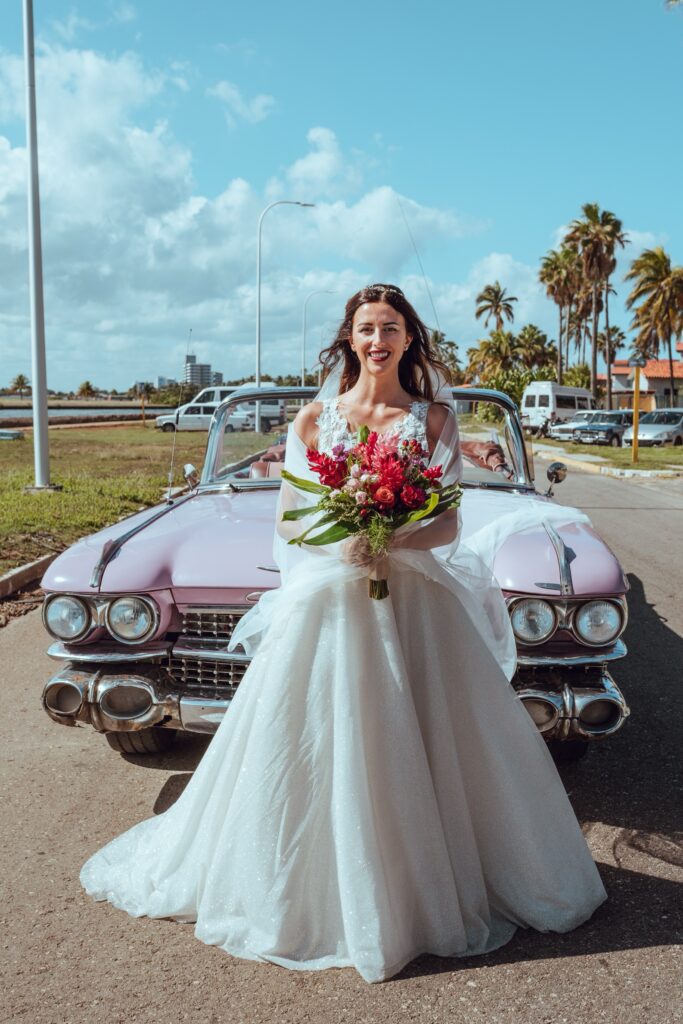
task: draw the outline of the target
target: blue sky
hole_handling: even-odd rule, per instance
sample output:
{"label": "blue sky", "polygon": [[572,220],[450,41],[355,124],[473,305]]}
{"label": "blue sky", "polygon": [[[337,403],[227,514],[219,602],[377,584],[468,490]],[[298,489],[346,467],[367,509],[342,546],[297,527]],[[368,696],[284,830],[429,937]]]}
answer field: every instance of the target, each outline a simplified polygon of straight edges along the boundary
{"label": "blue sky", "polygon": [[[632,239],[618,273],[645,247],[662,243],[677,264],[683,263],[680,103],[683,62],[683,10],[666,11],[662,2],[489,3],[423,3],[404,16],[395,3],[190,5],[177,0],[89,4],[34,0],[36,38],[49,386],[73,388],[86,377],[107,388],[180,372],[190,326],[197,355],[232,377],[253,372],[256,225],[261,208],[276,198],[316,202],[314,211],[278,206],[264,221],[263,372],[296,372],[300,363],[302,302],[315,289],[335,290],[309,302],[308,349],[317,353],[338,320],[345,297],[368,280],[392,280],[402,285],[430,325],[435,319],[403,221],[399,200],[420,250],[441,327],[464,350],[485,332],[474,318],[474,295],[496,277],[518,298],[516,325],[533,321],[553,335],[557,313],[537,282],[538,262],[587,200],[615,211]],[[21,2],[4,4],[0,65],[0,332],[2,382],[30,369],[27,284]],[[628,328],[622,285],[612,311],[614,322]]]}

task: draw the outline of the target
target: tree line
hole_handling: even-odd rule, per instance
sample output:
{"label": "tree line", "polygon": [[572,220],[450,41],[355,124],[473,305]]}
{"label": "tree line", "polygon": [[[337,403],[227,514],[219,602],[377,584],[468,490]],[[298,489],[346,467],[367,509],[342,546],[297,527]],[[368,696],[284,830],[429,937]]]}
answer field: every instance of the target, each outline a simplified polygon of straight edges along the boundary
{"label": "tree line", "polygon": [[[514,321],[514,305],[518,300],[497,281],[484,287],[476,298],[475,317],[495,325],[488,336],[467,351],[468,363],[463,375],[467,380],[490,386],[502,376],[554,379],[561,383],[588,387],[597,398],[597,356],[602,353],[607,366],[606,406],[612,409],[611,366],[615,354],[627,342],[623,329],[610,322],[610,296],[615,294],[612,282],[617,263],[617,252],[630,242],[618,217],[609,210],[603,210],[594,202],[582,206],[582,216],[572,221],[559,247],[542,256],[538,278],[558,310],[558,341],[552,342],[533,324],[526,325],[517,335],[505,327]],[[632,342],[635,355],[657,359],[663,346],[668,360],[672,402],[674,397],[673,340],[683,334],[683,267],[674,265],[662,246],[644,250],[632,261],[624,279],[632,284],[625,306],[633,313],[630,329],[636,332]],[[570,366],[572,345],[577,360]],[[508,391],[517,391],[519,387],[509,386]],[[590,362],[585,361],[588,346]]]}

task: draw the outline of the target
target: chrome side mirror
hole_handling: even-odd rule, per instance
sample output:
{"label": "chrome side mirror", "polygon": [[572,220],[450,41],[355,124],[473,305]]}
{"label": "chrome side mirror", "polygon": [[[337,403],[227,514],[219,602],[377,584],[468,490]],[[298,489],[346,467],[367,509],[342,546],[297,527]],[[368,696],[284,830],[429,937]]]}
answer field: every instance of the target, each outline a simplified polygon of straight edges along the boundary
{"label": "chrome side mirror", "polygon": [[183,476],[190,489],[194,489],[199,484],[199,474],[194,465],[188,463],[183,466]]}
{"label": "chrome side mirror", "polygon": [[558,484],[566,479],[567,471],[567,465],[558,461],[554,461],[549,466],[547,470],[547,477],[551,485],[545,493],[545,496],[551,497],[553,495],[552,484]]}
{"label": "chrome side mirror", "polygon": [[556,484],[561,482],[566,478],[567,472],[567,465],[558,461],[553,461],[547,469],[547,477],[551,484]]}

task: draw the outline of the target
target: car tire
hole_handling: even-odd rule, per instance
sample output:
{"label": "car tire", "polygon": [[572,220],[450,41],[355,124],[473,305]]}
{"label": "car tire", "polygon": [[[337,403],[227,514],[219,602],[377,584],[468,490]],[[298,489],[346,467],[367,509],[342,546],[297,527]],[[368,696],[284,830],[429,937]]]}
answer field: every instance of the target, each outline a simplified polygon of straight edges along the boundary
{"label": "car tire", "polygon": [[226,424],[225,427],[225,432],[227,433],[231,433],[234,431],[234,427],[230,424]]}
{"label": "car tire", "polygon": [[613,435],[609,440],[610,447],[620,447],[621,445],[620,439],[618,435]]}
{"label": "car tire", "polygon": [[587,752],[591,741],[579,739],[560,741],[562,740],[548,740],[548,748],[553,758],[556,763],[570,763],[575,762],[584,757]]}
{"label": "car tire", "polygon": [[109,732],[105,733],[108,744],[114,750],[121,753],[138,754],[146,755],[161,753],[171,748],[177,742],[178,730],[152,727],[137,731],[123,732]]}
{"label": "car tire", "polygon": [[175,428],[174,424],[170,423],[165,423],[161,428],[163,432],[174,432],[176,428]]}
{"label": "car tire", "polygon": [[271,430],[271,421],[266,418],[261,418],[261,433],[269,433]]}
{"label": "car tire", "polygon": [[673,444],[675,446],[679,446],[683,445],[683,438],[679,436],[678,436],[674,439]]}

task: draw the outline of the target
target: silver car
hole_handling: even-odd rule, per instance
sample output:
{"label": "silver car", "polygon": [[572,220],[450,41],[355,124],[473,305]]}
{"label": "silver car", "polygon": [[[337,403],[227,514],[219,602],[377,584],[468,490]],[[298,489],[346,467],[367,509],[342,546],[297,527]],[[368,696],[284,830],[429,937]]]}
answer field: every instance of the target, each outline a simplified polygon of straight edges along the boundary
{"label": "silver car", "polygon": [[[683,409],[678,407],[673,409],[658,409],[647,413],[640,417],[638,427],[638,446],[660,446],[666,444],[678,446],[683,444]],[[623,444],[631,445],[633,441],[633,427],[628,427],[623,436]]]}
{"label": "silver car", "polygon": [[598,411],[584,411],[576,413],[570,420],[552,423],[548,428],[548,437],[552,439],[568,441],[573,438],[574,430],[579,428],[591,422],[596,417],[602,414]]}

